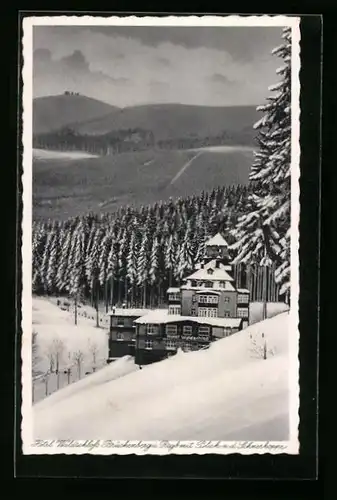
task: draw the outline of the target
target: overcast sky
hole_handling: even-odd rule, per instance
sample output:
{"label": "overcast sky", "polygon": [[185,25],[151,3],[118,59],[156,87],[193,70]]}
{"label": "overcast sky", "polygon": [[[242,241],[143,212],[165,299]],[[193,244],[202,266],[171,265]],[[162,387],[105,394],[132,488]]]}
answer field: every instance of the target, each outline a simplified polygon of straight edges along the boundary
{"label": "overcast sky", "polygon": [[279,80],[274,70],[282,64],[270,51],[282,43],[281,28],[277,27],[135,27],[39,26],[34,28],[33,36],[34,56],[34,97],[59,94],[68,89],[121,107],[147,103],[173,102],[177,103],[219,106],[234,105],[262,104],[268,95],[267,87]]}

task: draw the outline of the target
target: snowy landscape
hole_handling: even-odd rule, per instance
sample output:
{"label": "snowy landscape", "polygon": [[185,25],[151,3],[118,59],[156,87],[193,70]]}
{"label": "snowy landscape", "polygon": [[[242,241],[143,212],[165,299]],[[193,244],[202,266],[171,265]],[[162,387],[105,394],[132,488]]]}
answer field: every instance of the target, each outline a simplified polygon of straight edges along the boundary
{"label": "snowy landscape", "polygon": [[[170,359],[145,367],[140,371],[130,358],[123,358],[81,381],[57,392],[34,406],[34,435],[40,439],[82,439],[84,435],[94,439],[139,440],[269,440],[280,441],[289,439],[289,426],[288,403],[289,399],[288,358],[289,354],[287,336],[289,313],[282,313],[272,318],[254,325],[228,339],[219,340],[207,350],[190,353],[179,353]],[[264,359],[264,339],[267,345],[267,359]]]}
{"label": "snowy landscape", "polygon": [[288,441],[293,434],[291,404],[297,380],[290,381],[290,367],[297,358],[291,338],[297,337],[291,320],[294,304],[291,286],[291,68],[292,28],[280,26],[192,27],[101,26],[42,26],[33,26],[33,119],[32,274],[30,296],[32,300],[32,332],[23,332],[31,345],[31,399],[29,403],[33,440],[118,440]]}

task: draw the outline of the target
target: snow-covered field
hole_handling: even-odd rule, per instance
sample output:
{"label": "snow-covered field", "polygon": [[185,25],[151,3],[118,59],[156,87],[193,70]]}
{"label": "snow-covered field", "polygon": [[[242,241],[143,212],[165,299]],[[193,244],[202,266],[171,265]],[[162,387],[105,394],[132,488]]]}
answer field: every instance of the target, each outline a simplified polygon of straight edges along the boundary
{"label": "snow-covered field", "polygon": [[[33,297],[33,331],[37,333],[37,362],[34,369],[44,375],[50,367],[50,359],[54,358],[54,369],[56,356],[58,355],[61,372],[57,381],[56,375],[49,376],[47,389],[44,380],[38,379],[34,384],[34,401],[38,401],[48,393],[55,392],[58,383],[61,387],[68,383],[68,375],[63,373],[64,369],[71,367],[70,383],[76,380],[88,372],[92,372],[94,368],[98,369],[105,365],[108,357],[108,329],[104,322],[98,329],[91,317],[86,318],[81,315],[78,316],[78,324],[74,325],[74,315],[70,312],[62,310],[48,298]],[[80,366],[75,360],[81,358]]]}
{"label": "snow-covered field", "polygon": [[36,159],[41,160],[60,159],[69,160],[73,159],[74,160],[88,158],[95,158],[99,157],[83,151],[61,151],[47,150],[35,148],[33,150],[33,158]]}
{"label": "snow-covered field", "polygon": [[[85,379],[55,393],[33,407],[34,419],[34,439],[105,439],[140,440],[288,440],[288,323],[289,313],[283,313],[254,325],[241,332],[212,344],[208,350],[179,354],[162,362],[143,367],[141,371],[128,358],[119,360]],[[267,343],[267,359],[263,359],[264,338]]]}

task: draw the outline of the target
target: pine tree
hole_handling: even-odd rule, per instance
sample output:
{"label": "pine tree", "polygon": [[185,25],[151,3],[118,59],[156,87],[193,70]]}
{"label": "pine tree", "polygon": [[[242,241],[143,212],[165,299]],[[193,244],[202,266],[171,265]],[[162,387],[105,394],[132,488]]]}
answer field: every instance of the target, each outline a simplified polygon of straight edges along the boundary
{"label": "pine tree", "polygon": [[147,233],[145,232],[142,238],[141,243],[140,249],[137,261],[137,285],[143,288],[143,293],[143,301],[142,299],[144,309],[146,306],[147,288],[147,284],[149,277],[149,241]]}
{"label": "pine tree", "polygon": [[291,28],[284,28],[283,33],[284,44],[272,51],[274,55],[281,57],[284,61],[284,65],[276,71],[282,78],[280,82],[269,89],[276,93],[268,99],[267,104],[258,107],[258,111],[264,112],[264,116],[255,125],[255,129],[259,131],[258,138],[259,150],[256,154],[250,177],[253,193],[249,196],[246,214],[240,218],[238,226],[232,233],[237,241],[231,246],[236,252],[235,262],[249,262],[267,266],[274,262],[277,266],[276,276],[283,285],[281,290],[284,294],[289,287],[290,263],[289,259],[290,233],[290,164],[291,142]]}
{"label": "pine tree", "polygon": [[111,234],[110,247],[107,259],[107,279],[110,283],[110,305],[113,306],[114,300],[114,281],[118,271],[118,250],[114,234]]}
{"label": "pine tree", "polygon": [[181,280],[187,272],[192,270],[194,266],[194,248],[191,228],[188,225],[179,253],[179,259],[177,267],[177,277]]}
{"label": "pine tree", "polygon": [[67,232],[61,249],[59,258],[59,262],[55,279],[56,281],[56,288],[61,292],[69,288],[69,276],[67,271],[69,264],[68,259],[69,261],[69,255],[71,247],[73,236],[70,230],[63,229]]}
{"label": "pine tree", "polygon": [[169,286],[172,286],[172,283],[173,271],[175,267],[176,263],[176,242],[174,237],[172,233],[166,240],[165,251],[164,259],[166,271],[167,269],[169,273]]}
{"label": "pine tree", "polygon": [[153,242],[152,242],[150,258],[149,275],[149,282],[151,286],[150,305],[152,306],[153,305],[154,293],[154,287],[158,279],[159,257],[159,247],[158,236],[154,234]]}
{"label": "pine tree", "polygon": [[48,248],[49,257],[46,270],[46,289],[49,293],[53,293],[55,290],[55,284],[59,258],[60,250],[62,248],[62,244],[64,240],[64,232],[59,230],[58,225],[55,229],[54,237],[51,242],[49,249]]}
{"label": "pine tree", "polygon": [[75,254],[71,255],[72,264],[69,277],[69,294],[73,297],[75,306],[75,313],[74,311],[75,319],[75,324],[77,324],[77,315],[78,301],[80,300],[84,285],[85,281],[84,240],[84,233],[81,225],[76,231],[74,235],[74,242],[73,251]]}
{"label": "pine tree", "polygon": [[134,300],[134,290],[135,284],[137,280],[137,259],[138,247],[137,234],[135,228],[131,235],[129,247],[127,257],[127,261],[126,263],[127,267],[126,272],[127,270],[127,277],[129,282],[131,286],[131,306],[133,306]]}

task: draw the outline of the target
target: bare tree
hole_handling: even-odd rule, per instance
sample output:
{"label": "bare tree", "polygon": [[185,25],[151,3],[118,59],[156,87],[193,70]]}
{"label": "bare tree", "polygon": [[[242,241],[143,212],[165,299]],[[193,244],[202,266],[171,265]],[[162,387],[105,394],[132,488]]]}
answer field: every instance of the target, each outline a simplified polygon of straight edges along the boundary
{"label": "bare tree", "polygon": [[60,381],[60,365],[62,362],[62,355],[64,351],[65,348],[64,343],[61,339],[54,339],[53,342],[53,348],[55,363],[55,369],[57,377],[57,389],[59,389]]}
{"label": "bare tree", "polygon": [[48,396],[49,380],[49,379],[51,372],[48,370],[43,376],[43,380],[45,384],[45,396]]}
{"label": "bare tree", "polygon": [[49,364],[49,371],[50,373],[54,373],[55,363],[55,355],[53,342],[50,344],[49,344],[46,350],[46,356],[48,360]]}
{"label": "bare tree", "polygon": [[78,372],[78,378],[81,379],[81,370],[84,357],[84,355],[82,351],[80,350],[78,350],[73,353],[73,359],[75,364],[76,364]]}
{"label": "bare tree", "polygon": [[88,339],[89,351],[91,353],[92,359],[92,367],[94,373],[96,371],[97,355],[99,350],[98,348],[98,344],[95,342]]}
{"label": "bare tree", "polygon": [[267,359],[269,355],[273,356],[275,354],[273,349],[269,348],[268,347],[267,339],[264,333],[262,333],[261,336],[262,341],[258,343],[257,340],[250,335],[250,339],[251,345],[250,351],[253,353],[254,357],[261,358],[265,360]]}
{"label": "bare tree", "polygon": [[33,331],[32,336],[32,373],[33,381],[42,375],[43,373],[39,368],[39,364],[41,360],[39,353],[40,350],[38,345],[37,338],[38,335],[37,332]]}

